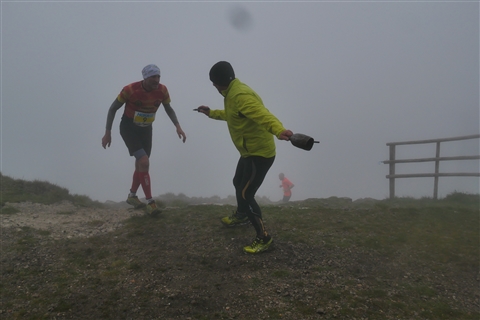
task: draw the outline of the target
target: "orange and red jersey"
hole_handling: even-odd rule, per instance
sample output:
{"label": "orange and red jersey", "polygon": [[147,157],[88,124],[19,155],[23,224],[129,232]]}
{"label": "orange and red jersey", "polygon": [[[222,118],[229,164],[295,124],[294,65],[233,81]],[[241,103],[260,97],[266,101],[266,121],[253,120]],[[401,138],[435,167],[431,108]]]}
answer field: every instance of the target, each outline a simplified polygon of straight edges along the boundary
{"label": "orange and red jersey", "polygon": [[292,194],[291,190],[289,190],[293,187],[293,183],[290,180],[285,177],[282,181],[281,179],[282,186],[284,191],[284,196],[291,196]]}
{"label": "orange and red jersey", "polygon": [[118,101],[126,104],[125,106],[124,115],[130,118],[134,118],[136,112],[147,114],[155,114],[161,104],[169,104],[171,101],[168,91],[165,85],[159,84],[158,88],[149,92],[145,91],[142,85],[142,81],[138,81],[125,86],[117,97]]}

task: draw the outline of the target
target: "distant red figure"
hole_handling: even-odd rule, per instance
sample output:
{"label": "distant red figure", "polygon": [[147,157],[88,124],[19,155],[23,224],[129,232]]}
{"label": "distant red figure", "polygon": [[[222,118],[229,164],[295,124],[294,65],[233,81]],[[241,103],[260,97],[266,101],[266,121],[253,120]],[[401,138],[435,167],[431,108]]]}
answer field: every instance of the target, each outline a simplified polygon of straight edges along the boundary
{"label": "distant red figure", "polygon": [[283,188],[284,193],[282,202],[288,202],[290,199],[292,195],[291,189],[295,186],[294,185],[289,179],[285,177],[283,173],[279,173],[279,178],[282,182],[280,186],[280,188]]}

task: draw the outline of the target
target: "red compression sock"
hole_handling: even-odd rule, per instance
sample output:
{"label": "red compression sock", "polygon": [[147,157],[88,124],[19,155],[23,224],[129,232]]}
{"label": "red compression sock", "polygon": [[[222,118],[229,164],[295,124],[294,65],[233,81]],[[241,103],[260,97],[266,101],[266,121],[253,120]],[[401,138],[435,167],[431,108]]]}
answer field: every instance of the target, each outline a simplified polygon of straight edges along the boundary
{"label": "red compression sock", "polygon": [[151,188],[150,177],[148,172],[139,172],[138,174],[140,182],[142,186],[146,199],[151,199],[152,197],[151,192]]}
{"label": "red compression sock", "polygon": [[140,171],[139,173],[136,169],[133,175],[132,185],[130,190],[132,193],[136,193],[141,183],[140,180]]}

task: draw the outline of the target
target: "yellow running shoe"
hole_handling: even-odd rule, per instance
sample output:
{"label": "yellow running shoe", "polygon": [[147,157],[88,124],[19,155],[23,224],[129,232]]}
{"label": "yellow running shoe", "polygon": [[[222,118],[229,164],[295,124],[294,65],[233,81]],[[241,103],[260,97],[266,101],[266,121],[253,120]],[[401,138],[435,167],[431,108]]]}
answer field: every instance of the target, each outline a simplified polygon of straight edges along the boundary
{"label": "yellow running shoe", "polygon": [[250,246],[247,246],[243,248],[244,252],[247,253],[254,254],[262,252],[267,250],[273,242],[273,238],[271,236],[269,240],[264,240],[257,237]]}
{"label": "yellow running shoe", "polygon": [[146,205],[146,204],[140,201],[137,196],[129,196],[126,201],[128,204],[132,205],[136,209],[144,208]]}
{"label": "yellow running shoe", "polygon": [[229,227],[233,227],[250,224],[250,221],[248,217],[246,216],[241,216],[236,212],[231,215],[232,216],[222,218],[221,221],[225,226]]}
{"label": "yellow running shoe", "polygon": [[156,201],[150,201],[146,206],[146,210],[148,214],[153,215],[159,214],[161,212],[160,208],[158,208],[155,202]]}

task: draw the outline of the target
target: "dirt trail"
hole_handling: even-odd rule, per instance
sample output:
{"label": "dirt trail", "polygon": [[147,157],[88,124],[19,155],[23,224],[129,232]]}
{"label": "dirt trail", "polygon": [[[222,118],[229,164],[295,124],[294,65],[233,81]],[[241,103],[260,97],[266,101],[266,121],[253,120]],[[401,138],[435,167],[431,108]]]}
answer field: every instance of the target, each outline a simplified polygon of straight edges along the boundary
{"label": "dirt trail", "polygon": [[59,203],[48,205],[28,202],[18,203],[7,203],[6,206],[13,207],[20,211],[14,214],[6,214],[0,215],[0,224],[3,228],[12,227],[22,228],[23,227],[30,227],[49,232],[51,237],[55,239],[78,237],[87,237],[110,232],[118,228],[123,226],[123,221],[132,216],[145,214],[140,210],[135,210],[125,207],[115,208],[111,207],[101,208],[83,208],[74,206],[71,202],[64,201]]}

